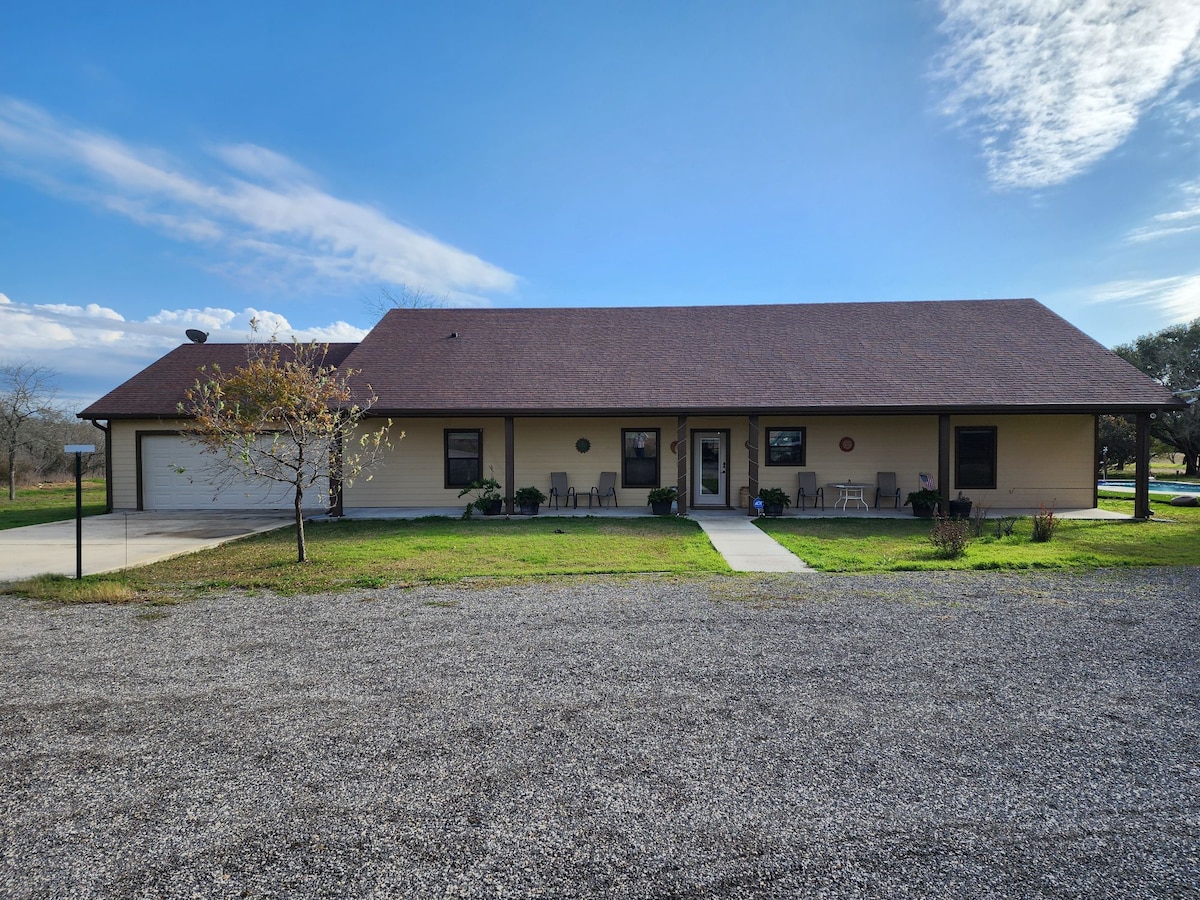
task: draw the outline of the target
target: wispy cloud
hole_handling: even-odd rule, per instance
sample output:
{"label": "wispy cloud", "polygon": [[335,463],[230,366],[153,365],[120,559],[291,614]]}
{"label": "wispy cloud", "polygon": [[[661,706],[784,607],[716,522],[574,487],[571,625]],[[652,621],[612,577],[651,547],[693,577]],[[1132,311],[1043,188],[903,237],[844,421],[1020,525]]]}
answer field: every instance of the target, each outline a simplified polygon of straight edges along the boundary
{"label": "wispy cloud", "polygon": [[62,398],[86,405],[149,364],[168,350],[186,341],[185,330],[192,327],[210,333],[210,341],[244,341],[251,337],[251,318],[261,323],[260,336],[276,335],[282,340],[333,342],[359,342],[367,331],[342,321],[303,329],[294,328],[283,315],[272,311],[252,308],[237,310],[218,308],[162,310],[141,320],[128,320],[115,311],[98,305],[32,304],[18,303],[0,292],[0,333],[5,335],[4,349],[0,350],[0,362],[16,362],[19,358],[36,357],[38,361],[60,375],[67,386]]}
{"label": "wispy cloud", "polygon": [[945,18],[941,29],[949,42],[936,71],[950,86],[941,111],[980,131],[990,177],[997,187],[1044,187],[1061,183],[1080,173],[1125,141],[1145,111],[1157,102],[1172,102],[1200,73],[1200,2],[1189,0],[1049,0],[941,0]]}
{"label": "wispy cloud", "polygon": [[517,278],[500,267],[399,223],[375,208],[335,197],[320,188],[312,172],[273,150],[248,144],[209,148],[204,174],[156,149],[134,146],[104,134],[68,125],[35,106],[0,96],[0,147],[5,171],[58,195],[100,207],[176,239],[223,248],[226,258],[214,267],[276,282],[283,280],[310,287],[313,278],[364,284],[406,284],[467,303],[480,303],[481,294],[512,290]]}
{"label": "wispy cloud", "polygon": [[1103,303],[1133,303],[1149,306],[1164,314],[1171,324],[1187,322],[1200,316],[1200,274],[1155,279],[1116,281],[1103,284],[1090,291],[1093,301]]}
{"label": "wispy cloud", "polygon": [[1136,242],[1143,242],[1194,231],[1200,229],[1200,179],[1180,185],[1181,200],[1177,209],[1156,215],[1150,220],[1150,224],[1135,229],[1128,234],[1129,240]]}

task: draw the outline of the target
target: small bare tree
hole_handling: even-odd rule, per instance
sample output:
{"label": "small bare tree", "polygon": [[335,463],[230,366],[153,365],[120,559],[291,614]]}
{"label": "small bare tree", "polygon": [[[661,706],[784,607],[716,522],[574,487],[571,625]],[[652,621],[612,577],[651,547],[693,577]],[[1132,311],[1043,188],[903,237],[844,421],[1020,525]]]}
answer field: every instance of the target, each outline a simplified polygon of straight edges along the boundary
{"label": "small bare tree", "polygon": [[365,386],[368,396],[356,400],[349,384],[356,371],[340,370],[326,363],[328,344],[292,342],[284,345],[275,340],[249,345],[246,364],[226,372],[216,366],[200,369],[209,380],[199,380],[186,393],[186,402],[180,404],[180,413],[193,419],[189,434],[202,448],[216,456],[226,473],[259,478],[292,487],[298,562],[307,560],[303,513],[304,493],[326,477],[334,484],[348,485],[377,462],[389,443],[390,419],[377,428],[367,428],[365,418],[375,398],[369,385]]}
{"label": "small bare tree", "polygon": [[8,467],[8,496],[10,501],[16,499],[16,465],[18,452],[28,447],[32,422],[50,409],[58,388],[53,385],[54,373],[46,367],[25,361],[0,366],[0,446],[6,454]]}
{"label": "small bare tree", "polygon": [[377,295],[364,300],[364,305],[377,322],[391,309],[432,309],[448,307],[448,300],[445,296],[437,295],[420,288],[401,285],[395,292],[381,286]]}

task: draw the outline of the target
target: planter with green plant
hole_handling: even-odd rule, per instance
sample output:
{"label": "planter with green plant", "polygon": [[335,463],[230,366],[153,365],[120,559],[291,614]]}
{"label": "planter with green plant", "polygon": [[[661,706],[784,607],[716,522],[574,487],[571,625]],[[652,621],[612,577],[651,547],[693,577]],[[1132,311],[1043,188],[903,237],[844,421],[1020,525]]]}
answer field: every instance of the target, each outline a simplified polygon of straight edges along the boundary
{"label": "planter with green plant", "polygon": [[915,516],[926,518],[931,518],[935,510],[943,499],[941,495],[936,489],[922,488],[907,495],[905,505],[911,505]]}
{"label": "planter with green plant", "polygon": [[757,497],[762,500],[764,513],[768,516],[782,516],[784,508],[790,506],[790,497],[782,488],[761,488]]}
{"label": "planter with green plant", "polygon": [[522,487],[515,492],[514,499],[522,515],[537,515],[541,503],[545,502],[548,497],[536,487]]}
{"label": "planter with green plant", "polygon": [[673,502],[678,498],[677,488],[673,487],[660,487],[649,490],[647,502],[651,507],[654,515],[670,515]]}
{"label": "planter with green plant", "polygon": [[502,511],[503,500],[500,483],[492,477],[471,482],[459,492],[459,497],[472,495],[473,499],[468,503],[464,518],[469,518],[472,507],[485,515],[499,515]]}

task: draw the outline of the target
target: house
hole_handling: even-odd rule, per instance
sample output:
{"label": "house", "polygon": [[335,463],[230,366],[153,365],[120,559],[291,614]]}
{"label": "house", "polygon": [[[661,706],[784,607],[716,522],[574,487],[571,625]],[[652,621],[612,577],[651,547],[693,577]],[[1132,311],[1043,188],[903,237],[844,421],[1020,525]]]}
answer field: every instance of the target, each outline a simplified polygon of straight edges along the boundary
{"label": "house", "polygon": [[[1098,415],[1134,412],[1138,417],[1143,457],[1148,458],[1148,420],[1155,411],[1178,403],[1169,392],[1035,300],[1000,300],[627,308],[391,310],[359,344],[331,344],[328,361],[357,370],[378,397],[371,413],[391,418],[404,433],[371,478],[347,486],[337,500],[341,508],[456,506],[462,485],[493,475],[509,497],[521,485],[549,486],[550,472],[567,472],[570,483],[585,493],[603,471],[616,472],[620,506],[644,506],[649,487],[678,485],[682,509],[737,507],[744,493],[775,485],[794,495],[799,471],[814,471],[818,482],[875,481],[877,471],[897,471],[902,495],[918,488],[918,472],[934,472],[944,494],[963,492],[992,509],[1037,507],[1084,508],[1095,506]],[[288,506],[287,496],[267,488],[215,491],[193,475],[205,465],[176,409],[203,365],[235,366],[246,358],[243,344],[183,344],[78,414],[108,431],[110,506],[114,509],[174,509]],[[1148,513],[1146,492],[1139,490],[1139,511]]]}

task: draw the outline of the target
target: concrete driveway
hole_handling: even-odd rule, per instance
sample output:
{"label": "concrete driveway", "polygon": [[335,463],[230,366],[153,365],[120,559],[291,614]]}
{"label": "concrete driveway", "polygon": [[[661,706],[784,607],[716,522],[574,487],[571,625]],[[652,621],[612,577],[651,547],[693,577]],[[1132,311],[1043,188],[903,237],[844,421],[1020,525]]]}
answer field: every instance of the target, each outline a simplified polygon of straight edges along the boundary
{"label": "concrete driveway", "polygon": [[[142,512],[130,511],[87,517],[82,521],[83,573],[90,574],[115,571],[215,546],[238,537],[275,529],[292,523],[291,512],[240,512],[236,511]],[[76,522],[70,520],[0,531],[0,584],[46,573],[74,575],[76,570]]]}

